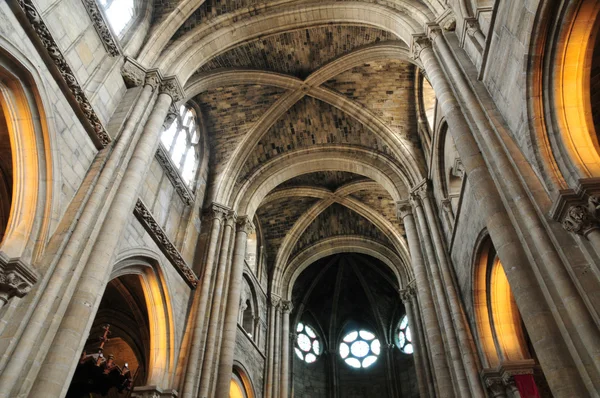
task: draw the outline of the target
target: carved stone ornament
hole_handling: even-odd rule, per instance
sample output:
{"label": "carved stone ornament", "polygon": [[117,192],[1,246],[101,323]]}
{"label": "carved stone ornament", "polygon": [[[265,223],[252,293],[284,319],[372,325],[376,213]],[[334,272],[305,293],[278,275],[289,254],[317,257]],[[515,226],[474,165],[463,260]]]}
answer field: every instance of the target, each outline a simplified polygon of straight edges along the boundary
{"label": "carved stone ornament", "polygon": [[505,386],[502,378],[500,377],[486,377],[485,382],[486,387],[490,392],[492,397],[496,397],[505,396]]}
{"label": "carved stone ornament", "polygon": [[163,93],[169,95],[174,103],[179,101],[184,98],[184,93],[182,88],[175,76],[170,76],[172,77],[164,78],[160,87],[160,93]]}
{"label": "carved stone ornament", "polygon": [[291,301],[283,300],[281,302],[281,309],[283,313],[290,313],[293,309],[294,307],[292,302]]}
{"label": "carved stone ornament", "polygon": [[454,163],[451,169],[451,174],[456,177],[460,178],[464,178],[465,172],[465,168],[460,158],[459,157],[455,158]]}
{"label": "carved stone ornament", "polygon": [[446,31],[455,31],[456,27],[456,20],[454,16],[449,16],[443,23],[442,28]]}
{"label": "carved stone ornament", "polygon": [[421,52],[425,49],[431,47],[431,42],[426,36],[422,35],[414,35],[411,48],[411,57],[416,60],[420,58]]}
{"label": "carved stone ornament", "polygon": [[272,294],[269,298],[269,305],[273,308],[277,309],[280,306],[281,302],[281,298],[277,296]]}
{"label": "carved stone ornament", "polygon": [[585,236],[592,231],[600,228],[600,199],[594,195],[589,196],[587,205],[580,204],[569,207],[562,222],[563,228],[569,232]]}
{"label": "carved stone ornament", "polygon": [[430,191],[429,193],[428,185],[426,180],[420,183],[420,184],[413,188],[411,194],[416,196],[420,198],[422,200],[424,200],[429,197]]}
{"label": "carved stone ornament", "polygon": [[139,198],[134,209],[134,214],[162,252],[188,284],[191,288],[197,288],[198,280],[192,269],[187,264],[177,249],[172,243],[160,226],[156,221],[151,213]]}
{"label": "carved stone ornament", "polygon": [[467,18],[466,20],[465,18],[466,26],[466,32],[470,37],[474,37],[476,33],[480,30],[479,24],[476,18]]}
{"label": "carved stone ornament", "polygon": [[173,164],[170,157],[167,153],[162,144],[160,144],[156,153],[155,156],[158,162],[162,167],[164,169],[167,176],[173,185],[176,191],[187,206],[190,206],[194,201],[194,196],[187,185],[183,180],[179,172]]}
{"label": "carved stone ornament", "polygon": [[107,52],[113,57],[121,55],[121,50],[116,39],[114,37],[103,15],[98,6],[96,0],[82,0],[85,8],[92,21],[95,28]]}
{"label": "carved stone ornament", "polygon": [[217,220],[222,221],[225,217],[232,210],[227,207],[217,203],[212,203],[209,208],[205,210],[205,217],[209,219],[210,220]]}
{"label": "carved stone ornament", "polygon": [[400,295],[400,297],[403,303],[410,303],[413,298],[414,298],[416,294],[416,290],[414,286],[415,285],[410,285],[410,284],[406,286],[406,288],[399,291]]}
{"label": "carved stone ornament", "polygon": [[145,84],[151,86],[153,90],[156,90],[159,86],[161,82],[162,79],[160,74],[157,70],[153,70],[146,73]]}
{"label": "carved stone ornament", "polygon": [[248,234],[252,233],[254,230],[254,226],[251,220],[246,216],[242,216],[237,219],[237,231],[240,232],[244,232]]}
{"label": "carved stone ornament", "polygon": [[177,118],[179,114],[179,112],[177,108],[173,102],[170,106],[162,126],[163,130],[167,130]]}
{"label": "carved stone ornament", "polygon": [[127,87],[137,87],[143,85],[145,81],[146,77],[146,71],[139,65],[130,58],[126,58],[126,60],[121,70],[121,73]]}
{"label": "carved stone ornament", "polygon": [[397,217],[401,219],[403,219],[408,216],[413,214],[412,213],[412,207],[409,200],[407,200],[403,201],[397,202]]}
{"label": "carved stone ornament", "polygon": [[34,4],[33,0],[17,0],[17,3],[24,13],[41,43],[45,48],[48,55],[54,64],[67,87],[74,99],[93,131],[92,139],[102,148],[106,147],[111,141],[109,136],[76,78],[74,73],[58,46],[36,8]]}
{"label": "carved stone ornament", "polygon": [[18,259],[11,259],[2,253],[0,251],[0,308],[12,298],[17,297],[21,298],[27,294],[38,280],[38,276],[29,266]]}

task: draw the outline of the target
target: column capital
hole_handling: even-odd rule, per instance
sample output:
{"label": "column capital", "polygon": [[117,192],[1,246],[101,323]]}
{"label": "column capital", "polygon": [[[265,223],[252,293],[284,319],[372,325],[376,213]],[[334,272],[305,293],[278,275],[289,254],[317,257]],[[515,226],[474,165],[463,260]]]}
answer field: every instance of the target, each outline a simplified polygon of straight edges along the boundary
{"label": "column capital", "polygon": [[243,232],[247,234],[251,234],[254,230],[254,226],[251,220],[248,216],[239,216],[236,221],[237,225],[237,231],[239,232]]}
{"label": "column capital", "polygon": [[179,82],[176,76],[170,76],[163,79],[160,86],[160,93],[163,93],[169,95],[174,103],[179,101],[184,98],[184,91]]}
{"label": "column capital", "polygon": [[293,309],[293,305],[292,301],[284,300],[282,300],[281,303],[281,308],[283,313],[288,313],[289,315]]}
{"label": "column capital", "polygon": [[[442,28],[439,24],[435,23],[428,23],[427,26],[427,36],[432,43],[440,36],[442,35]],[[456,20],[451,18],[444,22],[444,30],[451,31],[456,25]],[[446,25],[448,27],[446,30]]]}
{"label": "column capital", "polygon": [[397,216],[399,219],[403,219],[408,216],[413,214],[412,213],[412,208],[411,204],[409,200],[404,200],[396,203],[397,211]]}
{"label": "column capital", "polygon": [[424,180],[412,188],[411,193],[411,197],[417,197],[422,200],[424,200],[429,197],[430,193],[430,191],[428,188],[428,180]]}
{"label": "column capital", "polygon": [[0,308],[13,297],[23,297],[29,292],[38,279],[37,273],[26,264],[18,258],[10,258],[0,251]]}
{"label": "column capital", "polygon": [[205,211],[205,216],[211,220],[217,220],[222,221],[232,210],[226,206],[220,204],[213,201]]}
{"label": "column capital", "polygon": [[279,308],[281,304],[281,297],[277,296],[278,295],[271,294],[269,298],[269,306],[275,309]]}
{"label": "column capital", "polygon": [[162,77],[159,71],[155,69],[156,70],[151,70],[146,73],[145,80],[145,85],[147,85],[151,86],[153,91],[157,89],[160,85],[162,78]]}
{"label": "column capital", "polygon": [[473,17],[469,17],[464,19],[465,24],[466,28],[466,32],[470,37],[474,37],[476,33],[480,30],[480,27],[478,22],[477,19]]}
{"label": "column capital", "polygon": [[125,62],[121,70],[121,73],[127,87],[135,87],[143,85],[146,79],[146,69],[142,67],[142,66],[133,59],[127,56],[125,58]]}
{"label": "column capital", "polygon": [[414,285],[410,284],[408,284],[404,289],[400,289],[399,291],[402,302],[406,304],[411,302],[411,301],[416,295],[416,289]]}
{"label": "column capital", "polygon": [[237,220],[237,214],[234,210],[230,210],[225,216],[225,225],[228,226],[232,227],[236,224]]}
{"label": "column capital", "polygon": [[427,48],[431,48],[431,41],[426,35],[422,34],[412,35],[411,52],[411,57],[416,60],[420,59],[421,52]]}
{"label": "column capital", "polygon": [[569,232],[585,236],[594,230],[600,229],[600,197],[595,195],[590,195],[588,198],[587,204],[579,204],[570,206],[567,211],[562,221],[563,228]]}

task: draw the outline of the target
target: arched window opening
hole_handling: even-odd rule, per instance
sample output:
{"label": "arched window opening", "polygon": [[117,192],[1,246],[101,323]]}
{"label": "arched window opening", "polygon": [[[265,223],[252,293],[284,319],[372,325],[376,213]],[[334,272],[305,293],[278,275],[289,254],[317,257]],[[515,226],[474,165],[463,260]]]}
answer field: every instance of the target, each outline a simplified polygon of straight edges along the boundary
{"label": "arched window opening", "polygon": [[254,327],[254,314],[251,301],[247,299],[244,305],[245,308],[243,312],[242,327],[250,337],[253,337]]}
{"label": "arched window opening", "polygon": [[246,259],[248,266],[255,276],[258,277],[257,270],[257,250],[258,252],[257,243],[257,233],[255,228],[248,236],[247,240]]}
{"label": "arched window opening", "polygon": [[380,342],[373,333],[365,330],[356,331],[356,330],[345,335],[339,347],[339,353],[341,358],[350,366],[357,369],[362,368],[367,368],[374,364],[377,360],[381,350]]}
{"label": "arched window opening", "polygon": [[322,352],[321,346],[321,342],[316,333],[311,327],[299,322],[296,328],[297,335],[294,349],[297,356],[306,363],[311,363],[315,362]]}
{"label": "arched window opening", "polygon": [[404,315],[401,319],[398,325],[398,329],[396,339],[396,343],[398,347],[403,353],[408,354],[413,354],[414,350],[412,334],[408,321],[407,315]]}
{"label": "arched window opening", "polygon": [[254,396],[252,387],[251,383],[249,379],[244,372],[235,365],[230,384],[230,389],[229,398],[253,398]]}
{"label": "arched window opening", "polygon": [[0,243],[2,242],[8,225],[12,202],[12,187],[13,183],[12,160],[12,155],[10,139],[8,128],[2,107],[0,102]]}
{"label": "arched window opening", "polygon": [[128,26],[133,19],[135,14],[135,9],[134,0],[99,0],[100,5],[103,9],[106,16],[114,32],[117,36],[122,37],[126,27]]}
{"label": "arched window opening", "polygon": [[430,132],[432,132],[434,128],[435,118],[435,111],[437,100],[433,88],[427,79],[423,77],[422,82],[422,93],[423,111],[425,115],[426,121]]}
{"label": "arched window opening", "polygon": [[161,137],[161,141],[170,158],[174,165],[178,170],[183,180],[192,190],[199,161],[199,147],[200,133],[198,130],[196,113],[190,106],[182,105],[172,123],[163,133]]}

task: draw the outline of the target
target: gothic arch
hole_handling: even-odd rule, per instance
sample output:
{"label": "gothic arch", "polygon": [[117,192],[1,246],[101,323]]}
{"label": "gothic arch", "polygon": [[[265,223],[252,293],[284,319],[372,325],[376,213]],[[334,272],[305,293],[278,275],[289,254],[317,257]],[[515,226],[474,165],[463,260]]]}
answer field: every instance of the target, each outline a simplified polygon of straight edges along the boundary
{"label": "gothic arch", "polygon": [[143,290],[144,299],[149,323],[149,356],[148,360],[147,385],[165,385],[169,383],[174,370],[175,358],[175,340],[174,319],[172,313],[172,302],[164,276],[160,268],[158,259],[154,256],[149,257],[145,250],[141,256],[139,250],[132,250],[122,254],[114,267],[109,280],[114,280],[120,277],[128,275],[135,275],[139,277],[139,282]]}

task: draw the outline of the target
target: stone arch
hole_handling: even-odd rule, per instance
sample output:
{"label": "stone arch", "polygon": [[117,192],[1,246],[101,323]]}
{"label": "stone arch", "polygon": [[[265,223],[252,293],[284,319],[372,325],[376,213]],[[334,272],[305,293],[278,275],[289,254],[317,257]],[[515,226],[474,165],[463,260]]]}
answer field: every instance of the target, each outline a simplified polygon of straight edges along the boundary
{"label": "stone arch", "polygon": [[[245,41],[268,34],[328,24],[332,18],[340,24],[356,24],[370,26],[388,31],[396,35],[407,45],[411,42],[412,35],[423,32],[423,26],[432,16],[427,7],[413,0],[409,0],[401,4],[407,8],[404,12],[399,11],[395,12],[386,7],[374,4],[362,3],[324,3],[300,6],[245,19],[210,33],[202,31],[208,29],[204,26],[199,26],[168,47],[154,65],[166,70],[168,75],[175,74],[184,85],[197,68],[213,57]],[[309,23],[301,15],[307,13],[314,16]],[[208,33],[201,38],[202,33]]]}
{"label": "stone arch", "polygon": [[58,182],[53,180],[54,160],[51,147],[51,133],[47,124],[44,103],[47,103],[41,80],[34,66],[15,48],[0,38],[0,107],[9,142],[7,149],[11,154],[12,181],[11,204],[4,236],[0,246],[0,252],[9,259],[16,259],[29,264],[35,260],[48,237],[53,211],[58,211],[54,202],[57,198],[52,197],[53,185]]}
{"label": "stone arch", "polygon": [[281,278],[273,282],[273,291],[281,293],[281,297],[285,297],[291,301],[292,289],[294,284],[299,275],[310,265],[322,258],[335,254],[348,252],[366,254],[380,260],[390,268],[396,277],[399,286],[403,286],[409,282],[410,277],[407,271],[406,260],[390,249],[380,243],[368,238],[356,236],[340,236],[324,239],[303,250],[292,259],[281,274]]}
{"label": "stone arch", "polygon": [[240,315],[239,323],[252,340],[256,340],[257,336],[256,331],[256,318],[259,316],[260,310],[256,287],[253,282],[251,277],[244,271],[243,278],[243,288],[239,303],[240,307],[239,315]]}
{"label": "stone arch", "polygon": [[575,2],[562,1],[558,2],[546,1],[541,2],[531,37],[527,89],[528,107],[532,138],[537,146],[535,154],[541,166],[546,184],[550,191],[576,186],[580,178],[595,177],[600,176],[600,146],[592,114],[592,104],[590,98],[590,69],[594,57],[597,37],[600,30],[600,4],[593,0],[582,0]]}
{"label": "stone arch", "polygon": [[172,301],[164,275],[159,265],[158,257],[146,251],[130,250],[119,257],[110,276],[111,281],[127,275],[136,275],[143,290],[143,298],[147,312],[149,327],[149,351],[147,381],[147,385],[165,385],[169,383],[171,375],[175,362],[175,338],[174,321],[172,307]]}
{"label": "stone arch", "polygon": [[402,195],[406,190],[406,183],[399,168],[389,159],[383,155],[366,149],[339,145],[332,145],[325,148],[292,151],[274,159],[256,170],[241,186],[232,202],[232,208],[237,209],[238,213],[252,217],[265,196],[281,183],[296,176],[316,171],[346,171],[365,176],[378,182],[392,197],[396,202],[401,200]]}
{"label": "stone arch", "polygon": [[[243,395],[230,395],[234,398],[254,398],[256,397],[253,383],[249,373],[244,365],[240,361],[234,360],[232,377],[238,377],[244,389],[245,396]],[[234,381],[232,378],[232,384]]]}

